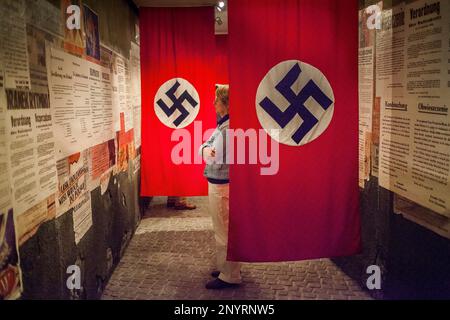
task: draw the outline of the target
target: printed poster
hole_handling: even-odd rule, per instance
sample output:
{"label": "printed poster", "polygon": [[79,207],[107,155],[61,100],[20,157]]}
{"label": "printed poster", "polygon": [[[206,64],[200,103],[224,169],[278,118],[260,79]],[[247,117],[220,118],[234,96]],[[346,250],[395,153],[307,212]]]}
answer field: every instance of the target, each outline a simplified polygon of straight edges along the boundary
{"label": "printed poster", "polygon": [[30,75],[28,65],[27,42],[25,12],[25,4],[24,0],[2,0],[0,3],[0,60],[2,65],[4,78],[2,82],[4,87],[18,89],[30,89]]}
{"label": "printed poster", "polygon": [[393,60],[392,67],[387,69],[377,68],[377,93],[381,99],[380,171],[380,185],[439,214],[450,217],[450,116],[448,110],[450,98],[449,52],[450,48],[450,14],[449,1],[445,0],[432,2],[420,0],[393,9],[392,30],[391,49],[386,49],[387,61]]}
{"label": "printed poster", "polygon": [[31,87],[31,91],[49,94],[48,93],[48,81],[47,74],[46,51],[46,44],[58,48],[63,48],[63,40],[47,32],[43,31],[28,23],[27,29],[28,55],[29,61]]}
{"label": "printed poster", "polygon": [[99,28],[99,24],[98,15],[93,11],[86,5],[84,3],[83,8],[83,14],[84,26],[86,45],[86,51],[87,59],[96,62],[100,62],[100,43]]}
{"label": "printed poster", "polygon": [[380,133],[380,110],[381,98],[377,96],[374,100],[373,110],[372,117],[372,135],[371,140],[372,144],[371,148],[372,148],[371,154],[372,158],[371,163],[371,172],[372,176],[379,178],[379,155]]}
{"label": "printed poster", "polygon": [[114,128],[116,132],[121,130],[120,123],[121,125],[120,119],[123,117],[125,131],[128,131],[133,128],[133,110],[130,96],[131,88],[131,81],[130,64],[128,60],[117,54],[114,54],[113,61],[113,68],[112,83],[113,89],[114,119],[115,126]]}
{"label": "printed poster", "polygon": [[0,212],[0,300],[10,300],[17,299],[20,297],[22,290],[22,284],[20,264],[18,247],[16,237],[16,227],[12,208],[6,211],[2,208]]}
{"label": "printed poster", "polygon": [[88,192],[88,177],[89,171],[88,154],[87,150],[74,154],[57,162],[58,182],[58,190],[56,204],[56,216],[58,217],[74,207],[80,200],[84,193]]}
{"label": "printed poster", "polygon": [[78,244],[80,241],[89,230],[93,224],[92,217],[91,196],[90,192],[87,192],[82,195],[80,199],[73,208],[73,219],[75,239],[75,243]]}
{"label": "printed poster", "polygon": [[[64,27],[64,49],[74,55],[81,57],[84,55],[85,49],[85,44],[83,32],[83,23],[84,21],[81,16],[82,14],[81,10],[82,6],[80,0],[61,0],[61,15],[62,23]],[[75,11],[67,9],[72,5],[74,5],[80,8],[80,14],[79,25],[72,28],[67,28],[67,23],[68,21],[73,24],[76,22],[73,19]]]}
{"label": "printed poster", "polygon": [[[26,16],[27,26],[31,25],[43,31],[59,38],[63,38],[65,32],[64,30],[66,26],[63,22],[61,18],[61,14],[60,9],[56,7],[48,1],[36,0],[27,0],[26,5]],[[44,59],[45,57],[45,49],[44,51]]]}
{"label": "printed poster", "polygon": [[57,159],[62,159],[80,151],[88,149],[92,146],[114,138],[113,117],[113,100],[110,71],[105,67],[79,58],[54,48],[47,48],[47,62],[51,109],[54,120],[54,132],[57,137],[56,144]]}
{"label": "printed poster", "polygon": [[375,50],[374,46],[375,42],[375,29],[370,29],[368,25],[368,20],[372,13],[364,9],[359,11],[359,52],[358,56],[359,84],[359,171],[359,187],[364,188],[365,181],[369,179],[370,163],[370,152],[372,124],[372,114],[374,91],[374,68]]}
{"label": "printed poster", "polygon": [[90,148],[89,153],[89,190],[93,190],[103,183],[107,180],[109,181],[110,174],[113,170],[116,164],[115,140],[112,139],[108,141]]}
{"label": "printed poster", "polygon": [[10,174],[9,157],[7,139],[5,123],[6,123],[6,115],[5,92],[3,88],[0,88],[0,209],[4,212],[8,209],[12,207],[12,200],[10,178]]}
{"label": "printed poster", "polygon": [[141,146],[141,89],[140,66],[140,48],[136,43],[131,42],[130,64],[131,68],[131,98],[133,114],[133,119],[134,137],[135,147],[138,148]]}
{"label": "printed poster", "polygon": [[6,103],[6,130],[7,148],[9,153],[10,171],[10,179],[12,187],[13,203],[15,212],[18,216],[31,207],[42,201],[55,192],[56,188],[55,145],[55,139],[53,133],[53,119],[51,114],[48,93],[44,93],[11,89],[5,89],[5,98],[0,103]]}
{"label": "printed poster", "polygon": [[72,209],[74,227],[75,239],[77,245],[81,239],[92,226],[92,211],[89,184],[89,150],[84,150],[83,152],[77,153],[70,156],[57,162],[58,176],[58,190],[56,202],[56,216],[58,217]]}

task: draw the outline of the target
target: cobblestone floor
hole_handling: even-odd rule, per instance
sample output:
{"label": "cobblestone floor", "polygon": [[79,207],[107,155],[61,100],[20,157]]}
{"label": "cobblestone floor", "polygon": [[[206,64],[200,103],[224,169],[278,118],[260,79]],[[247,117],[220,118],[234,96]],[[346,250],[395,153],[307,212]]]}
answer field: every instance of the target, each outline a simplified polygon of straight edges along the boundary
{"label": "cobblestone floor", "polygon": [[244,264],[242,268],[243,283],[240,287],[218,291],[209,291],[204,288],[205,283],[211,279],[209,274],[214,268],[214,241],[211,222],[207,210],[207,198],[191,198],[198,207],[195,211],[176,211],[167,209],[165,203],[167,198],[155,198],[146,216],[141,222],[122,259],[112,276],[104,292],[102,299],[185,299],[189,300],[204,299],[208,300],[223,299],[229,300],[234,299],[265,299],[269,300],[278,299],[286,300],[291,299],[370,299],[369,295],[354,281],[341,271],[332,261],[325,259],[292,263]]}

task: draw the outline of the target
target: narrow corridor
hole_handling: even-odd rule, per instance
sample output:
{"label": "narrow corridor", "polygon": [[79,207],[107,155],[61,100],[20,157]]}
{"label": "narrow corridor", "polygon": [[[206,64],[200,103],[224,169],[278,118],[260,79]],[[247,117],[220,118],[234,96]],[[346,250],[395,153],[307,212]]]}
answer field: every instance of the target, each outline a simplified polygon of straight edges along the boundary
{"label": "narrow corridor", "polygon": [[243,283],[240,287],[218,291],[209,291],[204,288],[205,283],[211,279],[209,275],[214,268],[214,244],[211,220],[207,212],[208,205],[206,197],[192,198],[197,207],[195,211],[175,211],[166,208],[166,197],[152,199],[152,203],[129,245],[122,259],[112,276],[104,292],[102,299],[184,299],[191,300],[204,299],[208,300],[221,299],[229,300],[242,299],[294,299],[370,299],[368,293],[361,289],[358,284],[344,273],[329,259],[291,263],[245,264],[242,269]]}

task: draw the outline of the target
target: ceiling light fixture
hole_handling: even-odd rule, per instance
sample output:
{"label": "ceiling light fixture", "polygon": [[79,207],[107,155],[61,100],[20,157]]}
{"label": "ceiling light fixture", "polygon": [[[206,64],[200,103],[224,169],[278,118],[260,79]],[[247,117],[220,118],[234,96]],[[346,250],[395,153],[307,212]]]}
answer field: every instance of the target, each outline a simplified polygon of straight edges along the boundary
{"label": "ceiling light fixture", "polygon": [[222,12],[224,9],[225,11],[225,5],[226,7],[225,1],[220,1],[215,5],[215,9],[216,7],[217,11]]}

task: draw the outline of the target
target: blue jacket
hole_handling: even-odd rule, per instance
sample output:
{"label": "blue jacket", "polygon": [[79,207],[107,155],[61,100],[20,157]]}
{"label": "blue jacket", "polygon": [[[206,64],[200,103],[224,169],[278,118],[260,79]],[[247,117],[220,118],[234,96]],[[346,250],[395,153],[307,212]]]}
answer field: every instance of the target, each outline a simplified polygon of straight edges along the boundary
{"label": "blue jacket", "polygon": [[227,115],[218,121],[218,125],[216,129],[213,133],[211,137],[200,147],[199,152],[200,155],[203,156],[203,149],[207,147],[212,148],[216,150],[216,155],[215,159],[211,163],[207,163],[204,171],[204,175],[210,183],[217,184],[224,184],[229,183],[229,165],[227,160],[229,155],[228,150],[228,145],[227,132],[229,128],[229,116]]}

